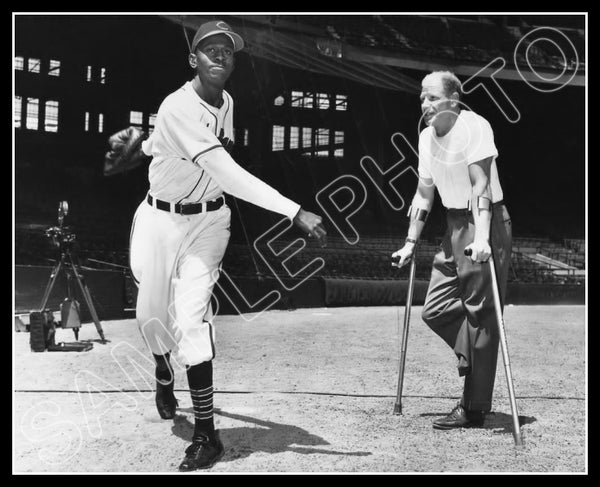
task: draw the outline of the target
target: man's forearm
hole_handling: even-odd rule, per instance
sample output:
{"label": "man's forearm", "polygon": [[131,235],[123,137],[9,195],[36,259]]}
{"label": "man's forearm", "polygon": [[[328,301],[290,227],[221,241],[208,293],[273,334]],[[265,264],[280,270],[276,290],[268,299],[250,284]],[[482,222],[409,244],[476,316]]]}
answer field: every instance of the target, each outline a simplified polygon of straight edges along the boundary
{"label": "man's forearm", "polygon": [[409,220],[409,226],[404,246],[392,255],[392,259],[399,259],[398,262],[393,262],[392,265],[399,268],[405,265],[413,256],[417,242],[420,237],[430,211],[433,205],[434,195],[434,188],[432,180],[420,179],[419,183],[408,212]]}
{"label": "man's forearm", "polygon": [[474,241],[489,241],[492,206],[491,195],[489,190],[489,186],[486,185],[485,188],[474,187],[474,189],[471,201],[471,207],[475,228]]}
{"label": "man's forearm", "polygon": [[432,201],[421,196],[417,193],[413,199],[409,212],[410,222],[407,237],[409,243],[415,243],[419,239],[432,206]]}
{"label": "man's forearm", "polygon": [[492,209],[492,197],[489,180],[490,182],[491,165],[493,161],[492,156],[469,165],[469,174],[472,190],[470,204],[475,226],[475,230],[474,241],[481,243],[485,242],[489,244]]}
{"label": "man's forearm", "polygon": [[425,225],[425,221],[418,220],[414,219],[411,219],[409,227],[407,234],[407,238],[416,241],[412,243],[416,243],[419,239]]}

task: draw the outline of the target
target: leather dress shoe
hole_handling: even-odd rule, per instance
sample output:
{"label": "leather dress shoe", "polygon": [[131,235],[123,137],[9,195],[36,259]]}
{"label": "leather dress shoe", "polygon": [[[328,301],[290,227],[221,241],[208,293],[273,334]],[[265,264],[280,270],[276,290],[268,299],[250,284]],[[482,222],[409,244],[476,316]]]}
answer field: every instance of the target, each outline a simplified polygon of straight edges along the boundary
{"label": "leather dress shoe", "polygon": [[467,411],[459,402],[456,407],[448,415],[433,422],[433,428],[445,430],[456,428],[481,427],[484,422],[485,413],[478,411]]}

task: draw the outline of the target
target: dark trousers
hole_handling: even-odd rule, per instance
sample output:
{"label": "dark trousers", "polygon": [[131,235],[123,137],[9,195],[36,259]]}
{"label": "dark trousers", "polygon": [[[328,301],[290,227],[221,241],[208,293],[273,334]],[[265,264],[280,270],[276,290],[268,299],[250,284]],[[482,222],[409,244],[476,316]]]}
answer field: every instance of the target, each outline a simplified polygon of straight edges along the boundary
{"label": "dark trousers", "polygon": [[[464,248],[472,242],[475,234],[475,228],[472,215],[468,211],[447,210],[447,230],[441,246],[441,250],[434,258],[431,279],[421,316],[429,327],[451,347],[458,358],[459,375],[466,375],[461,403],[466,409],[489,412],[491,407],[498,353],[499,336],[493,298],[490,267],[488,263],[479,264],[464,255]],[[504,302],[512,245],[512,231],[510,217],[505,205],[494,205],[491,226],[491,244],[500,290],[501,301]]]}

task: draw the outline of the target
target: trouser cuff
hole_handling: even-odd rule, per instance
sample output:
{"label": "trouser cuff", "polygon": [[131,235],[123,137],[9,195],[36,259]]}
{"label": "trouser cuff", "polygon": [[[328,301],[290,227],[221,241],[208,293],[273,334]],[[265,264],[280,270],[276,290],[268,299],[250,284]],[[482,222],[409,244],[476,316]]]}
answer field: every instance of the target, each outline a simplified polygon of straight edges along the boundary
{"label": "trouser cuff", "polygon": [[491,402],[486,402],[467,400],[461,398],[461,404],[465,410],[470,411],[487,413],[491,411]]}

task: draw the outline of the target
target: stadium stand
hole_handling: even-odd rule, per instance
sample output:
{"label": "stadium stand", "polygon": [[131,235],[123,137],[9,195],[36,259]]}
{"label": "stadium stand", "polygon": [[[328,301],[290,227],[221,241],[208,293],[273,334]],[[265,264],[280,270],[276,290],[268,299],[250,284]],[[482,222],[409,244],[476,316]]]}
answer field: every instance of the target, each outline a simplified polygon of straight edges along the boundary
{"label": "stadium stand", "polygon": [[[518,25],[503,24],[483,17],[475,18],[471,16],[451,16],[403,15],[345,16],[316,16],[303,18],[298,21],[322,29],[323,36],[359,47],[383,49],[392,49],[404,52],[466,61],[487,62],[499,56],[512,60],[515,45],[519,39],[538,26],[522,22]],[[557,56],[550,43],[537,43],[529,48],[528,60],[521,54],[517,55],[520,65],[527,66],[528,62],[533,66],[563,68],[565,62],[562,56]],[[584,53],[585,36],[582,29],[560,29],[567,36],[579,53]],[[576,61],[572,55],[566,62],[570,65]]]}
{"label": "stadium stand", "polygon": [[[142,171],[121,179],[103,180],[99,163],[106,144],[106,134],[123,126],[130,119],[116,117],[119,99],[109,108],[114,111],[112,122],[91,146],[82,128],[83,106],[80,118],[53,134],[22,127],[16,130],[18,159],[15,198],[15,264],[20,265],[51,265],[57,257],[43,229],[56,224],[56,202],[67,199],[71,207],[67,222],[75,231],[78,240],[74,250],[83,266],[100,269],[122,269],[128,265],[128,240],[132,216],[148,181]],[[240,89],[238,115],[249,114],[251,121],[240,119],[240,127],[258,126],[250,135],[249,160],[255,167],[250,170],[293,199],[310,198],[339,174],[351,174],[351,163],[367,153],[376,152],[380,140],[388,141],[389,132],[414,123],[408,117],[390,118],[395,110],[385,111],[388,93],[383,90],[376,91],[334,79],[309,78],[298,88],[290,84],[302,82],[299,70],[291,73],[263,66],[271,80],[286,79],[271,95],[278,95],[283,88],[317,91],[331,83],[349,96],[348,110],[331,113],[326,110],[264,108],[257,102],[263,99]],[[283,16],[289,24],[295,22],[314,35],[353,46],[418,56],[485,63],[500,55],[510,59],[517,41],[542,24],[534,17],[394,15],[316,15],[312,16]],[[514,237],[510,281],[522,282],[582,283],[585,279],[586,267],[585,240],[563,236],[582,236],[581,224],[564,219],[558,225],[551,204],[554,198],[544,196],[541,206],[547,212],[533,212],[522,194],[513,194],[510,207],[520,218],[520,232],[533,232],[535,236]],[[396,278],[407,274],[390,266],[390,254],[402,244],[405,229],[399,226],[396,215],[388,216],[374,197],[370,198],[366,210],[370,212],[360,223],[361,240],[353,246],[332,232],[327,249],[321,249],[309,240],[306,248],[287,263],[292,274],[321,256],[325,263],[316,276],[376,279]],[[240,212],[232,204],[232,239],[224,261],[224,269],[232,276],[249,277],[272,272],[262,257],[284,276],[285,271],[264,247],[259,246],[260,254],[244,241],[246,229],[251,242],[277,220],[277,216],[241,205]],[[292,151],[270,152],[270,128],[275,122],[287,125],[345,130],[347,148],[342,160],[316,158],[307,160]],[[418,278],[427,279],[443,230],[443,220],[430,218],[425,237],[419,248],[417,272]],[[378,99],[379,112],[365,112],[364,118],[377,116],[380,128],[369,133],[375,142],[366,146],[351,129],[364,117],[353,112],[372,107],[362,99]],[[557,56],[548,43],[539,42],[532,46],[529,61],[538,66],[561,68],[565,60]],[[514,144],[539,145],[548,136],[542,120],[530,121],[523,116],[521,133],[528,135]],[[73,86],[81,90],[82,79],[65,77],[59,79],[63,90],[52,94],[66,100],[73,92],[95,97],[97,106],[105,103],[98,91],[73,91]],[[20,97],[38,96],[38,74],[23,71],[17,73]],[[579,63],[584,66],[585,34],[583,30],[574,26],[560,28],[579,52]],[[506,161],[518,165],[522,162],[507,143],[511,133],[498,131]],[[127,91],[109,78],[104,96],[109,100],[115,92]],[[521,190],[506,170],[503,186],[517,193]],[[513,94],[522,104],[532,97],[529,92],[521,92],[513,85]],[[241,57],[237,72],[253,73],[247,59]],[[553,149],[562,168],[564,153],[570,155],[574,147],[566,145],[563,152]],[[29,152],[31,147],[50,147],[43,157]],[[64,68],[75,61],[67,56],[71,46],[66,46]],[[78,151],[63,149],[72,146],[74,140],[81,142]],[[124,67],[115,65],[115,82]],[[571,98],[566,96],[561,102],[566,107],[571,106]],[[68,118],[69,110],[61,108],[61,117]],[[173,39],[181,40],[179,25]],[[23,55],[39,56],[27,48]],[[311,268],[298,273],[298,278],[310,272]],[[541,108],[537,113],[546,113],[544,99]],[[86,82],[83,88],[100,88]],[[165,86],[172,86],[172,79],[166,79]],[[268,118],[281,115],[279,122]],[[365,131],[371,127],[361,125],[360,130]],[[261,93],[259,85],[253,91]]]}
{"label": "stadium stand", "polygon": [[[327,248],[319,248],[311,239],[306,240],[306,247],[285,262],[288,272],[281,265],[281,256],[276,257],[264,242],[258,245],[258,252],[246,243],[239,232],[230,244],[223,263],[224,268],[231,276],[248,277],[276,272],[281,278],[296,274],[299,278],[313,272],[318,265],[314,263],[307,270],[299,271],[319,257],[323,260],[323,266],[315,275],[325,277],[384,279],[399,277],[399,271],[391,266],[390,255],[402,245],[404,233],[399,230],[393,234],[371,233],[365,236],[361,235],[358,243],[350,244],[340,236],[329,235]],[[531,236],[513,238],[512,265],[509,280],[519,282],[541,282],[568,283],[585,281],[585,241],[581,239],[565,239],[556,242],[548,238]],[[90,204],[84,211],[68,217],[68,224],[73,230],[77,237],[73,250],[83,267],[102,269],[125,269],[129,264],[128,245],[129,217],[120,218],[115,225],[115,219],[99,214],[96,206]],[[44,228],[39,223],[35,226],[24,224],[17,226],[15,234],[15,262],[19,265],[51,265],[58,257],[44,233]],[[438,250],[441,238],[437,237],[432,241],[423,240],[419,246],[417,265],[417,278],[428,279],[431,271],[431,261]],[[48,227],[56,224],[50,211],[34,210],[35,220],[48,222]],[[294,240],[277,240],[276,253],[292,244]],[[26,221],[26,209],[20,213],[22,221]],[[291,254],[294,250],[289,249],[284,255]]]}

